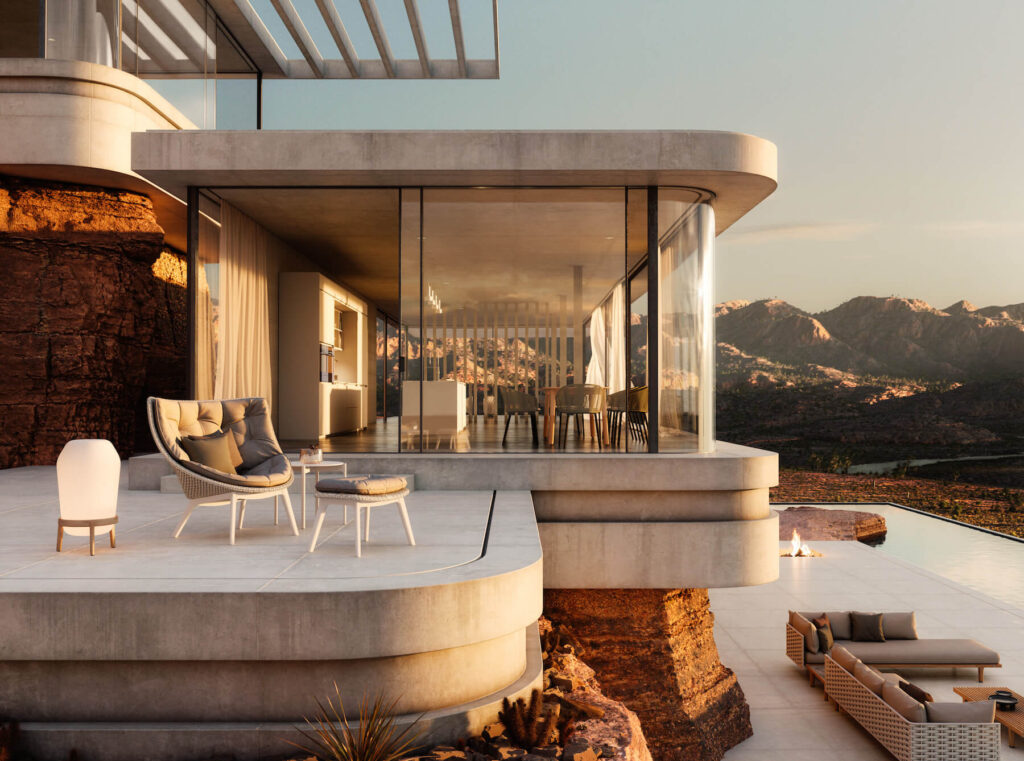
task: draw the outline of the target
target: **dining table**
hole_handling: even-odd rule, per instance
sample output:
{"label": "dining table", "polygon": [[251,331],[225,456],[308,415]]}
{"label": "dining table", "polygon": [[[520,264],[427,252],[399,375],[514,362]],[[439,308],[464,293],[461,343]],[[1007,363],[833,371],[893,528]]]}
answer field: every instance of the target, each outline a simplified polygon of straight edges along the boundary
{"label": "dining table", "polygon": [[[545,445],[554,446],[555,442],[556,396],[561,387],[557,386],[548,386],[539,388],[544,395],[543,409],[544,415],[544,426],[543,433]],[[604,445],[610,445],[607,409],[607,387],[603,387],[604,391],[601,401],[601,439]],[[591,417],[590,426],[592,438],[597,435],[593,417]]]}

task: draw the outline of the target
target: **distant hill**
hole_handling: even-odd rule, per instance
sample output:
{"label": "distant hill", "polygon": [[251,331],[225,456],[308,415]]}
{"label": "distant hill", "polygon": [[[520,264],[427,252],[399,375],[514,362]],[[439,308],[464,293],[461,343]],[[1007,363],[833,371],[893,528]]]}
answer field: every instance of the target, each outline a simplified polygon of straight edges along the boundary
{"label": "distant hill", "polygon": [[751,356],[793,366],[825,367],[854,374],[951,381],[989,379],[1024,374],[1024,304],[978,308],[963,300],[942,311],[916,299],[867,297],[856,297],[831,310],[813,314],[780,300],[726,302],[717,307],[716,332],[723,351],[729,354],[731,347]]}
{"label": "distant hill", "polygon": [[978,308],[965,300],[939,310],[918,299],[858,297],[830,310],[812,314],[780,300],[723,302],[715,309],[718,344],[718,428],[720,438],[779,451],[787,465],[805,465],[824,455],[840,452],[855,462],[1024,451],[1024,304]]}

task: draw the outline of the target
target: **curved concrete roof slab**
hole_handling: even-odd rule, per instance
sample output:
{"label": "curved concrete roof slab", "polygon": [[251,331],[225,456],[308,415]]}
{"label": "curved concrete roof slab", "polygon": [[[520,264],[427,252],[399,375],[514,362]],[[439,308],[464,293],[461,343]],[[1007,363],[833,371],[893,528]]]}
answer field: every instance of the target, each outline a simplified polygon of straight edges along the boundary
{"label": "curved concrete roof slab", "polygon": [[694,131],[152,131],[132,135],[132,167],[135,172],[174,192],[184,192],[185,186],[474,186],[479,185],[558,186],[684,186],[704,189],[714,194],[718,232],[722,232],[770,194],[777,187],[777,150],[775,144],[755,136],[730,132]]}

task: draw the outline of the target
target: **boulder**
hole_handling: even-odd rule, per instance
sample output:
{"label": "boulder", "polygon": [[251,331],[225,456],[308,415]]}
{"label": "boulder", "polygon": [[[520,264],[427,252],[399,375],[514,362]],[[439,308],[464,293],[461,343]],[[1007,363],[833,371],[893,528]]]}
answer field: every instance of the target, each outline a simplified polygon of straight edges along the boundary
{"label": "boulder", "polygon": [[867,543],[875,543],[885,538],[887,530],[885,519],[880,515],[864,511],[822,508],[804,505],[790,507],[779,511],[779,537],[781,541],[790,541],[794,530],[800,535],[802,541],[831,540],[860,541]]}

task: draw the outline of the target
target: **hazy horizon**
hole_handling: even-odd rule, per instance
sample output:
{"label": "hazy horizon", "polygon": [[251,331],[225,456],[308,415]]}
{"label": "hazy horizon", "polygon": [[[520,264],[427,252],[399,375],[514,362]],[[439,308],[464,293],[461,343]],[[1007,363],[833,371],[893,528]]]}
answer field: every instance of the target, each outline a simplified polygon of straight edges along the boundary
{"label": "hazy horizon", "polygon": [[[1009,0],[824,3],[808,0],[681,3],[674,0],[561,0],[500,0],[501,79],[468,81],[266,81],[263,118],[266,128],[379,129],[713,129],[753,133],[779,146],[779,190],[719,239],[717,300],[779,297],[810,311],[826,309],[859,294],[898,294],[942,308],[963,298],[981,306],[1024,302],[1019,256],[1024,235],[1024,153],[1017,148],[1024,119],[1024,47],[1018,39],[1024,24],[1024,3]],[[420,0],[432,55],[451,55],[451,31],[444,0]],[[469,55],[487,55],[490,0],[462,0]],[[338,0],[339,12],[354,20],[350,32],[359,55],[376,57],[354,1]],[[302,0],[314,40],[337,56],[311,0]],[[390,41],[397,57],[416,57],[407,30]],[[402,0],[380,0],[384,21],[404,14]],[[225,103],[219,118],[226,124],[233,116]]]}

